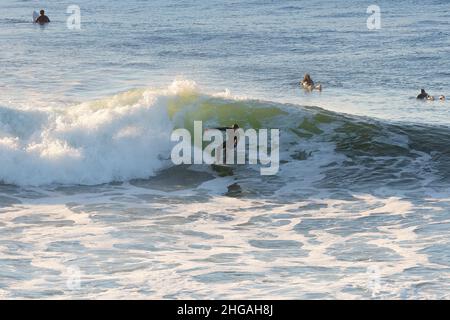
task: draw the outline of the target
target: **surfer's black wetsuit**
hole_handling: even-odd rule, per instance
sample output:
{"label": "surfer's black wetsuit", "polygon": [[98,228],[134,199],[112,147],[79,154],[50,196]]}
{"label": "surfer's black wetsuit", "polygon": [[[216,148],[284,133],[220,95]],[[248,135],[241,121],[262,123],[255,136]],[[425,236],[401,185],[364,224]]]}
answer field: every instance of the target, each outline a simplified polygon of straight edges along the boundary
{"label": "surfer's black wetsuit", "polygon": [[420,94],[417,97],[417,99],[422,100],[427,99],[429,97],[428,93],[424,92],[426,91],[422,89]]}
{"label": "surfer's black wetsuit", "polygon": [[43,24],[50,23],[50,19],[45,15],[42,15],[38,17],[35,22],[41,24],[41,25]]}
{"label": "surfer's black wetsuit", "polygon": [[[220,127],[218,128],[214,128],[214,129],[222,131],[231,130],[229,129],[234,130],[234,128],[232,127]],[[234,147],[238,146],[237,145],[237,138],[235,135],[234,140]],[[226,140],[223,144],[223,149],[226,150]]]}
{"label": "surfer's black wetsuit", "polygon": [[[222,131],[231,130],[235,130],[239,128],[240,127],[236,125],[232,127],[224,127],[212,128],[214,129]],[[226,157],[227,145],[227,141],[224,141],[222,146],[224,155],[225,155],[225,163],[226,161]],[[234,148],[238,147],[237,146],[238,140],[236,135],[234,138]]]}

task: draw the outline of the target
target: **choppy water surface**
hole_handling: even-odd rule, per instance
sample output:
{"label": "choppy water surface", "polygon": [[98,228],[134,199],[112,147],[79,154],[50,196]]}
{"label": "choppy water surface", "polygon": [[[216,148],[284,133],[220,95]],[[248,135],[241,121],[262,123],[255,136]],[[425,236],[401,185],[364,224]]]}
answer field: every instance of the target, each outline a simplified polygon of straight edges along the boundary
{"label": "choppy water surface", "polygon": [[[417,102],[414,97],[422,86],[435,95],[449,95],[449,1],[431,1],[425,11],[415,1],[379,2],[382,12],[382,30],[370,32],[366,26],[366,8],[357,1],[238,1],[175,1],[77,2],[82,11],[82,31],[69,31],[65,25],[67,2],[8,1],[0,5],[10,18],[0,20],[2,44],[0,86],[0,298],[342,298],[448,299],[450,266],[450,155],[449,102]],[[207,165],[173,166],[169,160],[172,129],[191,126],[193,120],[202,120],[206,126],[224,126],[237,122],[244,128],[280,128],[280,172],[274,176],[259,176],[259,166],[235,166],[233,176],[221,177]],[[322,94],[305,94],[296,84],[306,71],[325,85]],[[45,7],[53,23],[44,28],[28,23],[36,6]]]}

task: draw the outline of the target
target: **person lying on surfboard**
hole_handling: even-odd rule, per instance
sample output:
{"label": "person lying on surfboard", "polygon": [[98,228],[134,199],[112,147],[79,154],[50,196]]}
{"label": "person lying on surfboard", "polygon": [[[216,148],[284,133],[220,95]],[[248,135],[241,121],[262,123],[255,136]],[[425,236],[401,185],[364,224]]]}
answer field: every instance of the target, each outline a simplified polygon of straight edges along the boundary
{"label": "person lying on surfboard", "polygon": [[40,15],[35,21],[35,23],[41,24],[42,25],[48,23],[50,23],[50,19],[45,15],[45,11],[44,10],[40,10]]}
{"label": "person lying on surfboard", "polygon": [[300,83],[303,88],[307,90],[311,91],[315,89],[321,91],[322,89],[321,83],[316,86],[314,82],[311,78],[311,77],[308,73],[306,74],[305,74],[304,78]]}

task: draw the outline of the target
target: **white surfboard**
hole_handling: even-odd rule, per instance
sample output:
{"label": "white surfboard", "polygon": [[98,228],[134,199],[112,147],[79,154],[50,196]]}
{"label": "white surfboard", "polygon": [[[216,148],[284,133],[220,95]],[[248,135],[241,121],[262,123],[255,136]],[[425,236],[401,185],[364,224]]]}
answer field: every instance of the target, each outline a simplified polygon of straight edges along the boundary
{"label": "white surfboard", "polygon": [[33,14],[33,23],[35,23],[37,18],[40,16],[38,12],[36,11],[34,11]]}

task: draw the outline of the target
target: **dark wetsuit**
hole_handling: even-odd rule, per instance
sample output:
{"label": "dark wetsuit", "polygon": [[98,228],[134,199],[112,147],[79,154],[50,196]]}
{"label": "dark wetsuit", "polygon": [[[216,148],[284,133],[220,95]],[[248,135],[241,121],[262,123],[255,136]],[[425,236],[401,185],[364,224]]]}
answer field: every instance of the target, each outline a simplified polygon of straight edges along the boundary
{"label": "dark wetsuit", "polygon": [[423,100],[428,98],[429,97],[428,93],[427,93],[424,91],[422,91],[417,97],[417,99]]}
{"label": "dark wetsuit", "polygon": [[[218,128],[214,128],[214,129],[222,131],[233,130],[235,130],[231,127],[220,127]],[[224,141],[222,146],[225,157],[225,163],[226,161],[226,155],[227,145],[227,141]],[[237,146],[238,141],[237,136],[234,136],[234,148],[238,147]]]}
{"label": "dark wetsuit", "polygon": [[304,80],[300,83],[304,86],[313,87],[315,86],[314,81],[311,80],[309,81]]}
{"label": "dark wetsuit", "polygon": [[42,24],[40,25],[45,24],[50,22],[50,20],[46,15],[42,15],[38,17],[35,22],[40,24]]}
{"label": "dark wetsuit", "polygon": [[[233,130],[233,128],[231,127],[222,127],[218,128],[214,128],[214,129],[222,131],[225,131],[226,133],[226,130]],[[234,147],[238,146],[237,145],[237,138],[235,135],[234,140]],[[227,144],[226,140],[223,144],[223,147],[225,151],[226,149],[226,142]]]}

